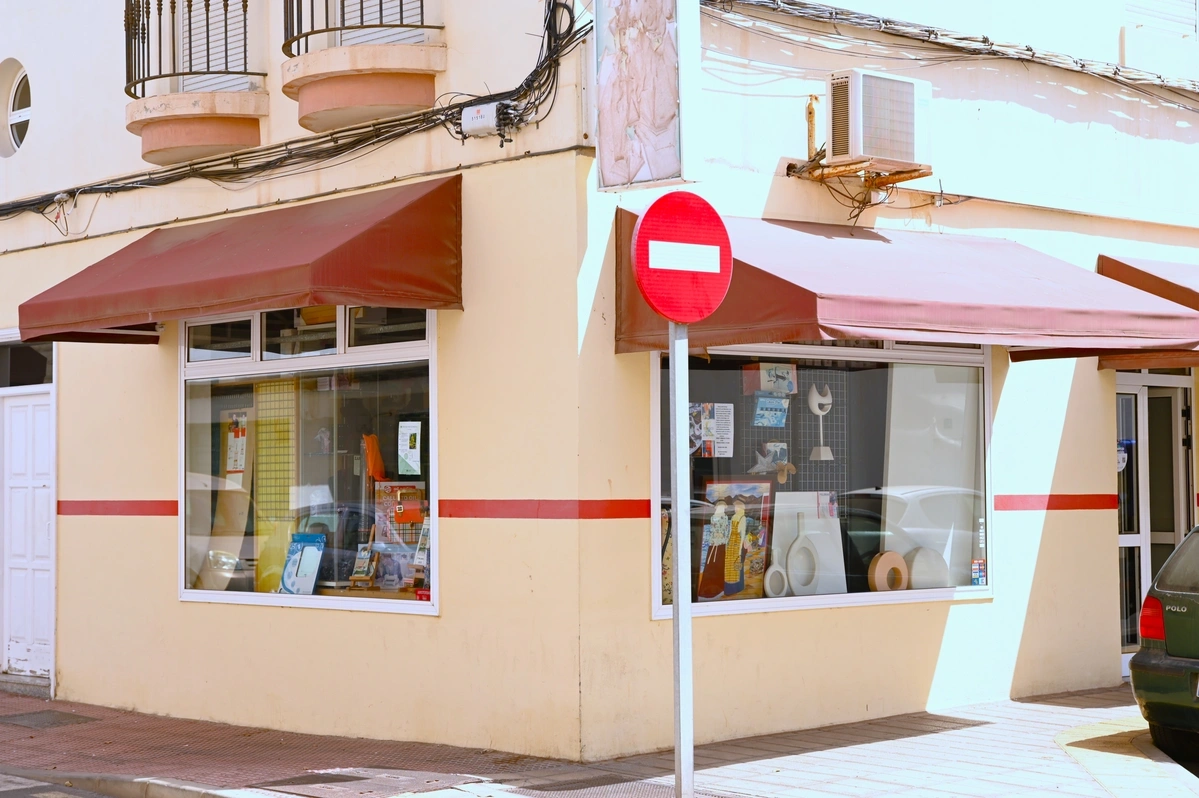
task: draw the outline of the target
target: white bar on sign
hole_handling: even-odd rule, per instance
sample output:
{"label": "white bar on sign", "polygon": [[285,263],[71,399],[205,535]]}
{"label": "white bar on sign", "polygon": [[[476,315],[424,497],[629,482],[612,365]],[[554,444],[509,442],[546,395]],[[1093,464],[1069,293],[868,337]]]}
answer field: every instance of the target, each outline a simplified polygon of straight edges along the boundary
{"label": "white bar on sign", "polygon": [[654,269],[720,274],[720,248],[715,246],[651,240],[649,244],[649,268]]}

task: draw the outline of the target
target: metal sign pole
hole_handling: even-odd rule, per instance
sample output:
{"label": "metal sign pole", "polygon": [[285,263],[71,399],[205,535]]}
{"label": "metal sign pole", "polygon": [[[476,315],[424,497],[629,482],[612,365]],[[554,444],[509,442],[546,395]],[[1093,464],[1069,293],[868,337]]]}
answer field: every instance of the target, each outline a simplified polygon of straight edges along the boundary
{"label": "metal sign pole", "polygon": [[671,473],[673,620],[675,739],[675,798],[691,798],[694,794],[694,709],[692,658],[691,559],[690,487],[688,341],[688,326],[670,321],[669,326],[669,385]]}

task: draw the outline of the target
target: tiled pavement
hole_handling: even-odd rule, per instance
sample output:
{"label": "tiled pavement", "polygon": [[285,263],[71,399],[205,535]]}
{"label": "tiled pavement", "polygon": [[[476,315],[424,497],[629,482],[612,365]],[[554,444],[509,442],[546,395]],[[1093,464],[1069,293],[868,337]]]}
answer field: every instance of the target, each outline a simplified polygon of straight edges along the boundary
{"label": "tiled pavement", "polygon": [[[1151,746],[1127,687],[974,706],[939,714],[920,713],[866,722],[713,744],[697,748],[697,793],[706,796],[758,796],[765,798],[884,796],[943,798],[950,796],[1059,796],[1199,798],[1199,779],[1167,760]],[[44,771],[43,778],[65,780],[64,773],[179,780],[216,789],[226,798],[379,798],[419,792],[426,798],[510,798],[515,795],[537,798],[669,798],[674,755],[666,752],[582,765],[495,752],[432,745],[311,736],[156,717],[64,702],[48,702],[0,693],[0,771]],[[157,798],[175,798],[182,794],[158,791]],[[22,794],[6,795],[0,784],[0,798],[27,798]],[[138,795],[156,798],[153,789]]]}

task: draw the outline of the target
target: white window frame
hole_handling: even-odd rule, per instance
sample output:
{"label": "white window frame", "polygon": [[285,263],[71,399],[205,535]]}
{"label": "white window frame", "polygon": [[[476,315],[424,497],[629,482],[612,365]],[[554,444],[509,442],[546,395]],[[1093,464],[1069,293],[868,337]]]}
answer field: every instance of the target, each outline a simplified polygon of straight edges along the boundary
{"label": "white window frame", "polygon": [[17,91],[23,80],[28,80],[27,71],[22,69],[18,72],[6,101],[6,116],[7,122],[6,131],[12,146],[15,150],[20,149],[23,143],[16,140],[13,127],[20,122],[30,122],[32,109],[32,91],[30,87],[30,103],[29,107],[19,110],[13,108],[16,98]]}
{"label": "white window frame", "polygon": [[[694,617],[750,614],[845,607],[937,602],[990,600],[994,598],[993,537],[993,495],[990,452],[992,427],[991,347],[967,348],[897,344],[874,348],[777,344],[709,347],[709,355],[724,355],[910,364],[972,366],[982,368],[982,391],[984,506],[986,529],[987,585],[913,590],[851,593],[691,603]],[[661,547],[662,473],[661,454],[661,352],[655,352],[650,359],[650,391],[651,575],[651,620],[671,620],[674,607],[662,605]]]}
{"label": "white window frame", "polygon": [[[179,323],[179,449],[178,580],[180,601],[205,603],[284,607],[299,607],[430,616],[439,616],[440,564],[438,499],[439,493],[437,360],[436,355],[436,311],[426,311],[426,337],[423,341],[348,347],[349,325],[345,306],[338,306],[337,319],[338,353],[298,356],[266,361],[260,360],[262,315],[267,311],[204,317]],[[186,525],[184,501],[186,494],[186,382],[227,377],[262,377],[278,374],[356,367],[397,365],[427,361],[429,372],[429,487],[431,574],[430,602],[389,598],[213,591],[190,588],[186,584]],[[191,327],[245,319],[251,320],[251,357],[188,363],[188,332]]]}

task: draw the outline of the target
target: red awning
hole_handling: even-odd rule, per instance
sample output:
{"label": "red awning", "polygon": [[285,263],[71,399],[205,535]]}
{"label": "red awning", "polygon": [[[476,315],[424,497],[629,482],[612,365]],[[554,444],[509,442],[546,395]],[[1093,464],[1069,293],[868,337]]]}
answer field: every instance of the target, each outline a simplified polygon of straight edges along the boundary
{"label": "red awning", "polygon": [[[709,319],[689,327],[690,344],[696,347],[828,339],[862,339],[1112,350],[1159,348],[1190,348],[1199,345],[1199,313],[1003,239],[856,228],[844,226],[726,217],[735,263],[732,284],[724,304]],[[631,241],[638,214],[619,208],[616,221],[617,259],[617,352],[666,349],[667,325],[641,298],[632,275]]]}
{"label": "red awning", "polygon": [[453,177],[208,222],[158,229],[20,305],[21,339],[29,341],[155,342],[154,323],[266,309],[340,304],[404,308],[461,309],[461,176]]}

